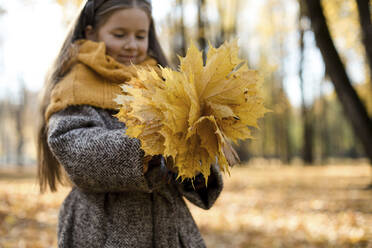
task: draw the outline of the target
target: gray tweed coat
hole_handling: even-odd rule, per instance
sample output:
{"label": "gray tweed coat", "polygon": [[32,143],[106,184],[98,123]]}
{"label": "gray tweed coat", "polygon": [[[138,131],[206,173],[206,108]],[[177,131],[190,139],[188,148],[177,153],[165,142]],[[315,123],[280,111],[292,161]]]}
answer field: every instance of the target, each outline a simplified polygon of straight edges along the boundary
{"label": "gray tweed coat", "polygon": [[209,209],[213,204],[222,190],[223,185],[222,178],[216,166],[212,167],[208,182],[208,186],[195,190],[189,182],[179,182],[173,179],[167,182],[164,178],[159,166],[151,166],[148,172],[144,175],[142,160],[144,154],[137,139],[133,139],[124,135],[125,125],[112,116],[114,112],[85,105],[69,107],[52,115],[49,121],[48,140],[49,147],[57,159],[64,168],[74,185],[71,191],[62,204],[59,215],[58,232],[58,246],[65,248],[78,248],[82,247],[93,248],[122,248],[126,247],[145,248],[155,247],[170,248],[183,247],[187,248],[206,247],[194,221],[184,201],[183,196],[194,204],[204,209]]}

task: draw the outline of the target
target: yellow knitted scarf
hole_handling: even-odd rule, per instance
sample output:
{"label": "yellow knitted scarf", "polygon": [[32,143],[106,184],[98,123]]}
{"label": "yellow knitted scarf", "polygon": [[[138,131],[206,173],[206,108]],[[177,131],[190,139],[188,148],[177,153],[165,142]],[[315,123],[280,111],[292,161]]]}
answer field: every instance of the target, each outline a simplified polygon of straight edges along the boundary
{"label": "yellow knitted scarf", "polygon": [[[78,46],[78,53],[75,58],[76,62],[66,76],[65,76],[56,84],[51,93],[51,100],[44,115],[47,122],[52,114],[72,105],[89,105],[106,109],[118,109],[117,105],[113,100],[121,91],[120,85],[128,81],[133,77],[137,76],[136,70],[134,66],[126,66],[118,62],[106,54],[106,45],[102,42],[97,43],[89,40],[81,40],[76,43]],[[148,57],[144,62],[135,66],[149,66],[156,67],[157,63],[155,59]]]}

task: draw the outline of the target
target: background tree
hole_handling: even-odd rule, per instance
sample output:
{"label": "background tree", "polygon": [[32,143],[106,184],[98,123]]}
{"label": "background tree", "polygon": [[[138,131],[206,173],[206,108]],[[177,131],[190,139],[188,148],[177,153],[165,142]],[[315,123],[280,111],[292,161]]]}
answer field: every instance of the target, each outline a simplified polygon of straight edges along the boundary
{"label": "background tree", "polygon": [[241,8],[242,4],[241,0],[234,0],[226,1],[222,0],[218,0],[216,1],[220,20],[219,31],[216,35],[215,39],[216,41],[216,45],[218,46],[227,40],[231,40],[232,38],[236,37],[237,33],[238,23],[239,9]]}
{"label": "background tree", "polygon": [[[237,149],[243,159],[261,157],[278,160],[284,163],[289,163],[293,157],[299,157],[308,162],[326,162],[331,158],[357,158],[365,156],[364,145],[356,138],[355,124],[351,125],[351,120],[355,118],[342,111],[346,105],[353,105],[351,100],[337,100],[337,95],[331,85],[334,80],[327,65],[327,69],[324,73],[321,55],[317,56],[318,50],[310,24],[310,18],[304,15],[304,9],[299,6],[308,6],[305,0],[269,0],[265,1],[241,0],[153,0],[158,36],[171,64],[176,66],[178,62],[177,54],[183,56],[192,39],[203,49],[209,40],[216,47],[226,40],[237,38],[241,47],[240,56],[248,61],[249,67],[256,69],[263,75],[262,90],[265,97],[266,106],[274,112],[269,114],[259,123],[260,130],[253,129],[255,139],[240,143]],[[365,6],[368,1],[338,0],[327,1],[323,0],[322,5],[330,34],[331,40],[336,48],[344,70],[349,72],[350,86],[363,104],[366,111],[372,114],[372,82],[366,47],[372,42],[367,42],[366,34],[369,21]],[[0,116],[3,120],[0,124],[0,161],[15,164],[19,142],[16,123],[22,123],[23,143],[23,152],[25,163],[33,159],[32,141],[31,137],[35,113],[36,95],[27,90],[27,102],[22,114],[16,115],[19,95],[9,91],[0,98]],[[63,16],[61,22],[67,28],[84,0],[56,0],[60,5]],[[2,70],[1,57],[5,51],[0,46],[0,71]],[[292,92],[302,97],[295,103]],[[27,2],[30,7],[34,1],[16,0],[22,3]],[[159,8],[159,3],[166,4],[171,8]],[[318,73],[317,78],[310,78],[312,73]],[[318,62],[321,68],[312,68]],[[340,90],[345,94],[350,90]],[[16,79],[13,84],[20,84]]]}
{"label": "background tree", "polygon": [[175,5],[175,10],[173,14],[173,19],[175,20],[169,20],[169,23],[172,23],[172,29],[170,37],[171,37],[172,41],[171,47],[174,52],[171,55],[170,61],[172,65],[178,65],[179,61],[178,56],[185,56],[187,47],[187,43],[186,41],[187,37],[185,24],[184,19],[184,0],[176,0]]}
{"label": "background tree", "polygon": [[336,92],[344,109],[346,116],[350,121],[356,135],[358,136],[362,143],[367,156],[372,164],[372,123],[363,104],[352,85],[339,55],[335,47],[326,22],[320,0],[305,0],[308,10],[309,17],[310,17],[317,44],[321,52],[328,73],[335,87]]}
{"label": "background tree", "polygon": [[311,164],[314,162],[313,153],[313,137],[314,135],[313,110],[312,106],[307,106],[305,99],[305,95],[304,84],[305,84],[304,75],[305,43],[304,36],[306,29],[306,18],[305,8],[303,0],[299,0],[299,17],[298,21],[299,35],[300,60],[299,67],[299,72],[301,95],[301,110],[303,126],[303,133],[302,138],[303,142],[302,147],[302,157],[305,164]]}
{"label": "background tree", "polygon": [[198,29],[197,35],[197,39],[199,46],[200,49],[205,50],[207,47],[207,42],[206,31],[207,27],[206,8],[206,0],[197,0],[197,14],[198,12],[197,19],[197,31]]}
{"label": "background tree", "polygon": [[13,112],[15,122],[16,134],[16,162],[17,166],[22,167],[24,164],[24,145],[25,141],[24,128],[24,122],[25,124],[24,118],[26,109],[27,101],[27,90],[26,90],[24,81],[21,76],[20,78],[19,76],[19,80],[20,88],[18,99],[19,97],[19,99],[17,104],[15,104],[14,113]]}
{"label": "background tree", "polygon": [[362,32],[363,42],[365,48],[367,60],[368,62],[370,75],[372,75],[372,27],[371,18],[370,5],[370,1],[368,0],[357,0],[356,2],[357,4],[359,15],[360,24]]}

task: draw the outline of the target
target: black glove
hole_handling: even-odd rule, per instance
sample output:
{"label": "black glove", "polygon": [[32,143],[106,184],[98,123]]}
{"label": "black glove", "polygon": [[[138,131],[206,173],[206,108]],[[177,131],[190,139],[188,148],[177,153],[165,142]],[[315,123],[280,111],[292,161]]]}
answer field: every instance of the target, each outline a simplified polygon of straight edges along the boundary
{"label": "black glove", "polygon": [[[175,180],[177,177],[177,173],[172,172],[169,168],[174,165],[173,164],[170,159],[166,160],[163,155],[156,155],[152,157],[148,164],[150,169],[154,167],[159,166],[161,175],[164,181],[170,183],[171,180]],[[167,165],[167,161],[168,163],[172,163],[171,165]]]}

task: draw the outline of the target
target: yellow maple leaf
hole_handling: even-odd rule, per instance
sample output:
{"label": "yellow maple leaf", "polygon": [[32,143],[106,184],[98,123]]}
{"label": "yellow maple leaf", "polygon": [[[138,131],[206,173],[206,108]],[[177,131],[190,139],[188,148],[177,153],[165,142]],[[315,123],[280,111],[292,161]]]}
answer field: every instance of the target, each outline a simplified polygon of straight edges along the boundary
{"label": "yellow maple leaf", "polygon": [[264,107],[258,86],[261,80],[257,72],[249,69],[245,62],[238,57],[238,46],[236,41],[230,43],[226,42],[220,48],[215,48],[210,45],[205,64],[203,62],[202,52],[198,50],[194,44],[190,46],[185,57],[180,57],[179,71],[175,71],[168,68],[160,68],[161,76],[155,70],[148,68],[138,68],[138,77],[122,86],[123,94],[118,96],[115,100],[120,106],[120,112],[116,115],[120,121],[125,122],[127,127],[126,134],[141,140],[142,148],[147,155],[161,154],[166,157],[172,157],[179,175],[182,179],[193,178],[201,172],[207,180],[210,173],[210,164],[218,163],[222,171],[228,171],[229,166],[239,163],[239,158],[231,145],[230,140],[234,142],[245,139],[252,138],[250,127],[257,127],[257,120],[263,117],[268,110]]}

